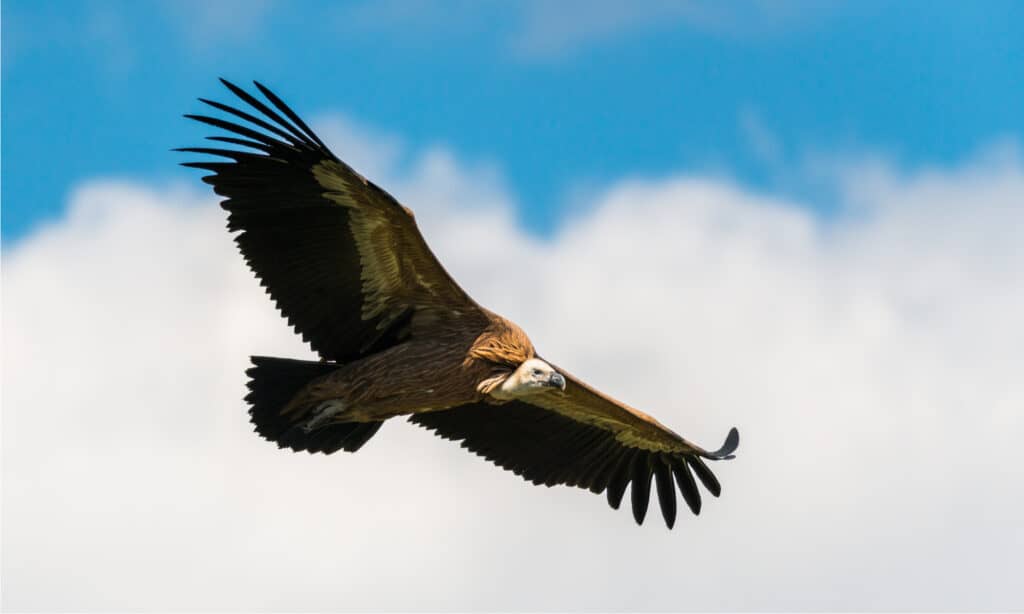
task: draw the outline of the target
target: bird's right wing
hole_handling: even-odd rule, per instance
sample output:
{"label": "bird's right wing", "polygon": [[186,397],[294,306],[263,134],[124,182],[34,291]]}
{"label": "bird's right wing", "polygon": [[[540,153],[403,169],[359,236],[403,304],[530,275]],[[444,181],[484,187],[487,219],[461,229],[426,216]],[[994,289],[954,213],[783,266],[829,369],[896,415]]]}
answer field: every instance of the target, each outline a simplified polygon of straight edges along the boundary
{"label": "bird's right wing", "polygon": [[700,513],[701,501],[694,474],[712,495],[717,497],[721,490],[720,484],[703,460],[729,460],[738,445],[738,430],[731,429],[722,447],[716,451],[708,451],[685,440],[650,417],[600,393],[556,367],[567,380],[566,391],[541,393],[528,400],[517,400],[497,405],[481,402],[446,410],[413,415],[409,420],[436,431],[442,437],[463,442],[462,446],[536,484],[564,484],[588,489],[595,493],[606,492],[609,504],[617,509],[627,488],[631,484],[631,505],[635,520],[641,524],[647,512],[653,480],[666,524],[671,528],[676,518],[676,486],[693,514]]}
{"label": "bird's right wing", "polygon": [[179,150],[216,156],[230,161],[189,162],[184,165],[214,171],[203,179],[225,198],[221,205],[229,212],[228,224],[245,259],[288,320],[322,358],[343,362],[381,350],[412,334],[413,315],[423,314],[425,322],[445,318],[475,318],[485,322],[484,313],[447,273],[430,250],[416,226],[412,212],[336,157],[294,112],[267,88],[255,83],[272,107],[227,81],[223,83],[249,107],[249,112],[210,100],[200,100],[242,122],[202,115],[185,116],[229,133],[208,138],[245,149],[197,147]]}

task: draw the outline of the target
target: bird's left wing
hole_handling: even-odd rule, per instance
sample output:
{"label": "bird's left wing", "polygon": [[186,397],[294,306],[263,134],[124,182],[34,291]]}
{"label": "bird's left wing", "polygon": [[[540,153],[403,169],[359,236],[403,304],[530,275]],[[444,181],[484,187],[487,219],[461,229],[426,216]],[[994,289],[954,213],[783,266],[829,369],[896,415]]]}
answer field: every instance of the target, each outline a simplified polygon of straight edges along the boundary
{"label": "bird's left wing", "polygon": [[738,431],[733,427],[720,450],[708,451],[685,440],[650,417],[595,390],[576,378],[555,367],[568,380],[565,391],[540,394],[528,401],[518,400],[497,405],[481,402],[446,410],[413,415],[409,420],[436,431],[441,437],[462,442],[463,447],[536,484],[564,484],[588,489],[595,493],[606,492],[609,505],[618,509],[627,487],[631,485],[631,505],[635,521],[642,524],[647,512],[653,481],[666,525],[672,528],[676,517],[676,486],[693,514],[699,514],[701,501],[694,474],[711,494],[717,497],[721,490],[720,484],[703,460],[730,459],[738,444]]}
{"label": "bird's left wing", "polygon": [[417,322],[430,323],[455,318],[487,323],[486,315],[445,271],[420,234],[411,211],[335,156],[294,111],[263,85],[255,84],[269,104],[229,82],[222,81],[245,105],[242,109],[211,100],[200,99],[232,119],[203,115],[185,116],[227,133],[207,138],[235,147],[189,147],[178,150],[227,159],[184,163],[189,166],[214,172],[203,179],[225,198],[221,206],[228,211],[228,226],[247,262],[291,324],[323,359],[344,362],[383,350],[416,333]]}

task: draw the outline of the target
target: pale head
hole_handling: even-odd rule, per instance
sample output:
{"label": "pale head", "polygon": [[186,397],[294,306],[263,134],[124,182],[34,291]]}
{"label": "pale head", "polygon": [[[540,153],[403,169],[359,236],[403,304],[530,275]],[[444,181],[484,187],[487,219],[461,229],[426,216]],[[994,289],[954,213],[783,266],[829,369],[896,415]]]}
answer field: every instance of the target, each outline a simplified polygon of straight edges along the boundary
{"label": "pale head", "polygon": [[532,358],[521,363],[519,367],[505,378],[500,384],[490,391],[491,396],[504,400],[508,400],[530,396],[554,390],[565,391],[566,381],[563,375],[559,373],[549,364],[539,358]]}

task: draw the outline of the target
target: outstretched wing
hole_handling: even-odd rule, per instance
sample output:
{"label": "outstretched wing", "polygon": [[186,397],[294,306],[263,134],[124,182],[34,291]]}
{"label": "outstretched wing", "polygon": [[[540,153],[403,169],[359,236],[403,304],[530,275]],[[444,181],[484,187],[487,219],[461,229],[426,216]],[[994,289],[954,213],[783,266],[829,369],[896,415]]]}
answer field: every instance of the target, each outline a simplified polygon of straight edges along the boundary
{"label": "outstretched wing", "polygon": [[409,420],[436,431],[441,437],[462,442],[463,447],[534,483],[547,485],[564,484],[588,489],[595,493],[606,492],[610,507],[618,508],[627,488],[631,484],[631,505],[635,521],[641,525],[647,513],[653,481],[665,522],[670,529],[674,525],[677,507],[676,487],[694,514],[701,512],[701,497],[694,474],[711,494],[717,497],[721,491],[719,483],[704,461],[730,459],[738,444],[738,430],[731,429],[721,450],[709,452],[683,439],[650,417],[596,391],[558,368],[567,380],[566,391],[538,394],[536,400],[510,402],[499,405],[476,403],[447,410],[413,415]]}
{"label": "outstretched wing", "polygon": [[415,333],[417,322],[433,322],[446,318],[484,318],[479,308],[453,280],[431,252],[417,228],[411,211],[336,157],[288,106],[261,84],[255,83],[269,105],[223,79],[223,84],[249,107],[247,111],[203,98],[199,100],[233,117],[241,122],[203,115],[185,116],[229,133],[207,138],[241,148],[190,147],[178,150],[218,156],[230,161],[189,162],[184,165],[214,172],[203,179],[225,198],[221,206],[228,211],[228,226],[247,262],[290,323],[323,359],[342,362],[382,350]]}

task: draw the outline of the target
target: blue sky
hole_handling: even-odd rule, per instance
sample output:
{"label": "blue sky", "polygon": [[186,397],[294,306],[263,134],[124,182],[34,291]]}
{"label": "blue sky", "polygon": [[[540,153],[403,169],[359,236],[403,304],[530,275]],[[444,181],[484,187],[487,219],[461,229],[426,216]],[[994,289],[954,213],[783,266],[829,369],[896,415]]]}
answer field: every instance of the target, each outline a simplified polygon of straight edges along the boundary
{"label": "blue sky", "polygon": [[443,142],[467,158],[496,164],[520,206],[519,221],[535,233],[550,230],[574,201],[622,177],[707,172],[729,176],[752,188],[795,192],[824,211],[830,207],[785,169],[798,166],[809,152],[880,152],[910,166],[956,164],[988,143],[1024,136],[1024,5],[1016,2],[782,3],[641,3],[628,8],[615,3],[363,2],[23,2],[9,0],[3,4],[3,239],[15,241],[61,213],[72,186],[95,176],[170,182],[195,180],[169,148],[195,144],[205,132],[179,116],[200,109],[196,96],[226,98],[217,76],[243,82],[256,78],[271,86],[306,117],[335,111],[401,139],[412,149]]}

